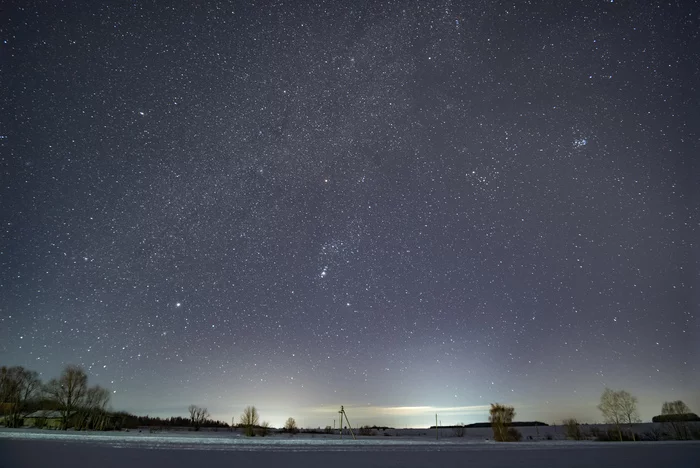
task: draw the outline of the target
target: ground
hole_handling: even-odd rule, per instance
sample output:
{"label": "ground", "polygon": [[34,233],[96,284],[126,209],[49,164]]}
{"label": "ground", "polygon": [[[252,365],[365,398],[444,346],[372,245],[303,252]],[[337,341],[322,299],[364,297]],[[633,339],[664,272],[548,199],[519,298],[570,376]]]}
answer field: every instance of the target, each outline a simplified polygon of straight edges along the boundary
{"label": "ground", "polygon": [[0,430],[0,468],[64,465],[72,468],[93,467],[110,468],[164,466],[171,468],[226,465],[238,468],[275,466],[296,467],[331,466],[338,468],[466,466],[491,467],[632,467],[636,468],[668,466],[695,468],[700,457],[700,442],[653,442],[619,443],[548,441],[525,442],[508,444],[453,438],[436,441],[428,437],[370,437],[358,440],[301,436],[283,436],[248,439],[225,433],[148,434],[135,432],[125,433],[84,433],[22,430]]}

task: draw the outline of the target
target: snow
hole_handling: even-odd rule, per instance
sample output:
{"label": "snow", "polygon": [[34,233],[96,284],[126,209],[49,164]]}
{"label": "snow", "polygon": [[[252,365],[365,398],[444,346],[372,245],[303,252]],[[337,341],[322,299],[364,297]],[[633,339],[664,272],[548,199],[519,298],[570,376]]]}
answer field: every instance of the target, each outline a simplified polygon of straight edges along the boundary
{"label": "snow", "polygon": [[284,466],[288,468],[322,466],[332,466],[336,468],[464,466],[493,467],[499,466],[536,467],[583,467],[630,466],[636,468],[667,466],[682,467],[697,467],[700,459],[700,442],[658,442],[612,443],[560,441],[538,441],[506,444],[462,438],[450,438],[437,441],[426,435],[421,437],[365,437],[357,440],[305,435],[246,438],[233,433],[161,433],[155,434],[134,432],[106,433],[87,433],[22,430],[0,430],[0,468],[44,466],[48,463],[75,468],[88,467],[125,467],[166,466],[173,468],[226,464],[237,468],[248,467]]}

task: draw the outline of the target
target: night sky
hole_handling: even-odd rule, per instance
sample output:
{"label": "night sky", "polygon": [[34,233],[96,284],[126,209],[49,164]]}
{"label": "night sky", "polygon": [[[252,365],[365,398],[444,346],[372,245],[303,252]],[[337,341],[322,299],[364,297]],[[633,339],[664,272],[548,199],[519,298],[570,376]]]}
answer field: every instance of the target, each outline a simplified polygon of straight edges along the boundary
{"label": "night sky", "polygon": [[557,422],[571,416],[590,422],[603,420],[595,406],[606,385],[637,395],[643,420],[660,413],[662,401],[680,399],[700,413],[699,225],[700,7],[697,1],[415,1],[159,2],[135,0],[94,2],[18,1],[4,5],[0,22],[0,365],[24,365],[50,380],[68,363],[82,364],[94,382],[112,389],[112,408],[153,415],[185,415],[189,403],[207,406],[214,417],[228,422],[248,405],[256,405],[263,419],[280,426],[289,415],[306,427],[331,425],[342,403],[352,423],[427,427],[438,413],[443,424],[485,421],[490,402],[514,404],[518,419]]}

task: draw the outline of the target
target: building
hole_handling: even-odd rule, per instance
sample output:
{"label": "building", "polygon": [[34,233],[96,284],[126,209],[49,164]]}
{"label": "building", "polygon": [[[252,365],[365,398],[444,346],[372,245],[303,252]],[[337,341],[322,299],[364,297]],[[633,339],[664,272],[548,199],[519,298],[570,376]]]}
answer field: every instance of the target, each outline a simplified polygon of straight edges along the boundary
{"label": "building", "polygon": [[[40,410],[29,414],[24,417],[24,426],[52,429],[61,429],[62,415],[60,411],[50,410]],[[70,412],[68,419],[68,428],[73,426],[74,419],[76,412]]]}

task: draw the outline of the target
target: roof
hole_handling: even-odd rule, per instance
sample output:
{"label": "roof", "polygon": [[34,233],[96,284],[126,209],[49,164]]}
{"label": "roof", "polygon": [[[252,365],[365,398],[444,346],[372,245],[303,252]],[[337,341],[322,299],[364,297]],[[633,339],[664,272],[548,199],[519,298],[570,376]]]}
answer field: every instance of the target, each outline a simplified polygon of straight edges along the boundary
{"label": "roof", "polygon": [[[39,418],[54,419],[58,419],[62,417],[61,411],[49,410],[39,410],[25,416],[25,418]],[[73,412],[69,413],[73,415]]]}

